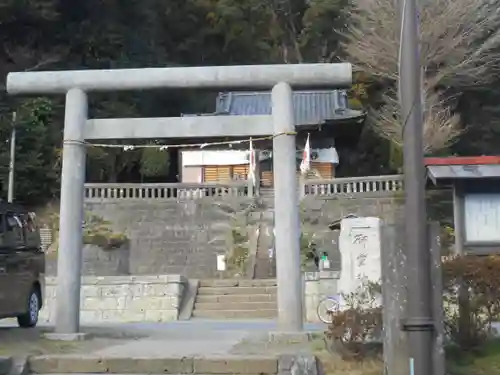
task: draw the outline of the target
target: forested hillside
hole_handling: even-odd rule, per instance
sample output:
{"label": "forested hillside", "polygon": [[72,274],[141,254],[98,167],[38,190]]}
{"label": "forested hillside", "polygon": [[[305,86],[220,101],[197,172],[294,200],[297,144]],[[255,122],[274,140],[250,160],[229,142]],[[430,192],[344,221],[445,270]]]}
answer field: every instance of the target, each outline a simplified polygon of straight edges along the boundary
{"label": "forested hillside", "polygon": [[[0,0],[0,72],[3,85],[6,74],[11,71],[152,67],[157,66],[182,66],[352,61],[356,63],[358,81],[351,92],[351,105],[376,110],[383,107],[385,90],[392,85],[387,76],[374,74],[349,47],[365,35],[354,32],[360,20],[352,15],[366,15],[358,5],[346,0],[73,0]],[[2,196],[6,196],[8,167],[8,143],[12,121],[12,112],[16,111],[18,132],[16,155],[16,199],[27,204],[38,204],[58,196],[63,102],[61,97],[23,98],[6,97],[3,87],[0,96],[0,136],[3,146],[0,150],[0,180],[2,184]],[[474,87],[453,87],[457,99],[449,111],[459,114],[457,139],[431,151],[435,153],[483,154],[496,152],[495,146],[498,142],[498,86],[495,75],[488,75],[488,81]],[[90,115],[94,117],[177,116],[182,113],[213,111],[215,93],[158,91],[146,93],[91,95]],[[126,181],[175,181],[175,169],[168,166],[176,163],[176,154],[165,152],[91,148],[88,159],[88,180],[103,182]],[[359,147],[344,162],[343,172],[353,174],[379,174],[397,171],[401,161],[398,138],[385,134],[369,119]]]}

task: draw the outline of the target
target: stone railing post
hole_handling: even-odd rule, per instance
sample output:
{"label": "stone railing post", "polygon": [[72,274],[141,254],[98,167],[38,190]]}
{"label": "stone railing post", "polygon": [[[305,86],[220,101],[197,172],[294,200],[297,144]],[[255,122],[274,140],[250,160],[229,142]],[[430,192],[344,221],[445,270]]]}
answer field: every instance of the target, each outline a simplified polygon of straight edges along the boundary
{"label": "stone railing post", "polygon": [[247,181],[248,191],[248,197],[254,197],[255,193],[255,189],[254,182],[252,179],[248,179]]}
{"label": "stone railing post", "polygon": [[301,200],[305,198],[306,192],[305,193],[306,182],[305,177],[301,174],[299,178],[299,184],[298,182],[299,188],[299,200]]}
{"label": "stone railing post", "polygon": [[260,151],[256,150],[254,155],[255,159],[255,177],[254,192],[255,196],[260,196],[260,186],[261,180],[260,161]]}

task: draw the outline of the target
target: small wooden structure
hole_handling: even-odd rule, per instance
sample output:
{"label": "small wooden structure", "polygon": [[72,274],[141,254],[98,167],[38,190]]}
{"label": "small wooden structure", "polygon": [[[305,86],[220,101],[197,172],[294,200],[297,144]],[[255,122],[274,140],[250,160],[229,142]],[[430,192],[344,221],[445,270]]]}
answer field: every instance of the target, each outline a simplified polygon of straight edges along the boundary
{"label": "small wooden structure", "polygon": [[[306,140],[310,136],[311,158],[311,171],[305,178],[329,180],[335,178],[335,169],[339,162],[338,149],[354,149],[359,141],[366,113],[349,108],[346,90],[310,90],[308,91],[294,91],[292,98],[294,106],[294,118],[297,135],[296,169],[299,177],[299,168]],[[226,183],[230,181],[247,179],[249,166],[249,156],[248,149],[243,149],[237,145],[233,147],[225,146],[206,147],[202,150],[187,149],[182,151],[180,163],[181,181],[185,183],[201,182],[210,183]],[[271,93],[267,91],[239,92],[223,92],[218,95],[215,114],[220,118],[227,116],[271,115]],[[273,170],[272,141],[259,141],[254,144],[258,185],[265,187],[273,187]],[[248,142],[243,147],[248,148]]]}
{"label": "small wooden structure", "polygon": [[428,179],[437,186],[444,187],[449,187],[453,189],[453,202],[455,237],[455,253],[481,255],[500,253],[500,156],[480,156],[478,157],[462,157],[428,158],[425,161]]}

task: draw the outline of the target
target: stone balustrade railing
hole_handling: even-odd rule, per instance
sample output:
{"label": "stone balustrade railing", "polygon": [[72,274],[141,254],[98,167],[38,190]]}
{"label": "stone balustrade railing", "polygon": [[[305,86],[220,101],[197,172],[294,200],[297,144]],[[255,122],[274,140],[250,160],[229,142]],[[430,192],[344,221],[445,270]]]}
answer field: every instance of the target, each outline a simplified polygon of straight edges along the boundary
{"label": "stone balustrade railing", "polygon": [[211,184],[207,183],[203,184],[169,183],[146,183],[140,184],[122,183],[124,184],[116,183],[112,184],[108,183],[85,183],[84,194],[85,201],[118,200],[165,200],[188,199],[195,199],[207,197],[235,197],[248,195],[248,185],[244,182],[235,182],[226,184]]}
{"label": "stone balustrade railing", "polygon": [[[196,199],[208,197],[239,197],[252,195],[252,191],[249,191],[246,181],[223,183],[159,183],[133,184],[85,183],[85,201],[120,200],[159,200]],[[356,196],[361,196],[365,194],[392,193],[403,190],[403,175],[386,175],[384,176],[371,176],[344,178],[339,178],[328,180],[307,180],[301,184],[302,196],[331,196],[343,194],[348,194]]]}
{"label": "stone balustrade railing", "polygon": [[381,176],[367,176],[359,177],[339,178],[328,180],[306,180],[303,184],[303,195],[324,196],[331,196],[339,194],[345,194],[360,195],[374,193],[392,193],[404,190],[403,189],[403,175],[383,175]]}

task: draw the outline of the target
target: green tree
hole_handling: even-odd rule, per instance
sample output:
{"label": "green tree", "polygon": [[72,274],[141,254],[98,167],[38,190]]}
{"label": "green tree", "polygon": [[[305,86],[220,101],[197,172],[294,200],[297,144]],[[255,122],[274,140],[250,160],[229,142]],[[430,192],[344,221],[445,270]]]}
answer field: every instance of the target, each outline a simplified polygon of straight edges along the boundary
{"label": "green tree", "polygon": [[140,171],[143,176],[148,177],[153,177],[167,173],[170,163],[169,153],[157,148],[144,148],[141,153],[140,166]]}
{"label": "green tree", "polygon": [[[339,33],[343,29],[350,0],[249,0],[244,2],[233,0],[151,0],[147,2],[136,0],[119,0],[104,2],[97,0],[76,0],[69,2],[57,0],[0,0],[0,73],[4,76],[10,71],[62,69],[82,69],[135,68],[147,66],[166,66],[244,64],[290,62],[336,61],[339,57]],[[181,113],[193,113],[213,110],[214,94],[165,90],[154,92],[145,92],[90,95],[90,117],[138,117],[177,116]],[[125,152],[118,148],[88,148],[87,176],[89,180],[102,182],[124,180],[132,175],[161,178],[170,165],[171,151],[137,150]],[[51,106],[50,137],[37,139],[45,144],[36,147],[53,150],[56,160],[53,171],[58,176],[63,119],[62,98],[29,101],[13,99],[0,94],[0,112],[3,140],[7,139],[8,120],[12,111],[18,109],[21,122],[21,108],[31,101],[31,113],[41,113],[44,105]],[[17,177],[17,182],[23,186],[35,185],[31,177],[21,173]],[[4,161],[1,179],[7,179],[6,169],[8,164]],[[50,188],[39,191],[48,198],[53,194]],[[19,142],[23,142],[21,131],[18,136]],[[35,105],[43,105],[39,112]],[[159,145],[165,140],[154,140]]]}
{"label": "green tree", "polygon": [[[58,152],[57,146],[59,139],[59,132],[53,121],[53,107],[52,102],[46,99],[30,99],[22,101],[18,108],[16,125],[17,131],[15,154],[15,197],[17,201],[31,205],[41,203],[57,194],[59,189]],[[0,139],[6,144],[0,151],[0,179],[4,197],[6,197],[8,182],[8,172],[10,156],[9,147],[12,123],[8,117],[4,116],[0,122]]]}
{"label": "green tree", "polygon": [[451,149],[454,154],[471,156],[482,155],[497,155],[498,151],[497,146],[500,141],[500,107],[498,104],[498,98],[500,94],[498,87],[498,80],[495,80],[481,89],[469,90],[463,93],[457,108],[460,112],[465,126],[464,134]]}
{"label": "green tree", "polygon": [[251,0],[243,2],[235,0],[199,0],[207,11],[207,18],[213,30],[224,36],[224,50],[241,50],[241,42],[253,49],[253,56],[258,58],[259,62],[279,62],[292,63],[315,62],[330,62],[338,60],[339,33],[344,27],[349,0],[275,0],[271,1],[259,0]]}

